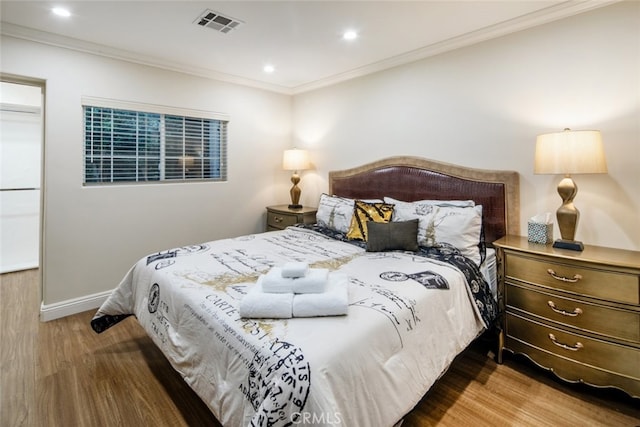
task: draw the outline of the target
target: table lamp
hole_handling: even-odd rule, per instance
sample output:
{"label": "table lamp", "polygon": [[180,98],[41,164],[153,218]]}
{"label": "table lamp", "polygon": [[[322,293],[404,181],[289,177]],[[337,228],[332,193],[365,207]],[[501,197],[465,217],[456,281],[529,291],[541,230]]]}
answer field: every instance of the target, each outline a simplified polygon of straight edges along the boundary
{"label": "table lamp", "polygon": [[299,171],[307,169],[310,167],[308,152],[305,150],[295,149],[284,150],[283,159],[283,169],[293,171],[291,178],[293,185],[290,191],[291,203],[288,207],[291,209],[301,209],[302,205],[299,202],[301,191],[297,185],[300,180]]}
{"label": "table lamp", "polygon": [[556,212],[561,238],[554,242],[553,247],[581,251],[585,248],[582,242],[574,240],[579,216],[579,211],[574,205],[573,201],[577,193],[577,187],[571,176],[573,174],[606,173],[607,169],[604,150],[600,132],[596,130],[573,131],[567,128],[563,131],[539,135],[536,140],[534,174],[564,174],[564,178],[560,182],[557,190],[562,200],[562,204]]}

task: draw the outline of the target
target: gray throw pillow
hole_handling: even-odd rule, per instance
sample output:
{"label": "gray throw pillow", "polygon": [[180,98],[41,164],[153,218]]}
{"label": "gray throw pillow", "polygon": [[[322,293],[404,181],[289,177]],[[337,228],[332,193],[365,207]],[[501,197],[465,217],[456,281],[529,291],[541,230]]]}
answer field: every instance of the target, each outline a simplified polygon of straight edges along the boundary
{"label": "gray throw pillow", "polygon": [[370,221],[368,224],[368,232],[367,251],[372,252],[376,252],[388,250],[395,250],[418,251],[417,237],[418,229],[418,219],[414,219],[407,221],[381,223]]}

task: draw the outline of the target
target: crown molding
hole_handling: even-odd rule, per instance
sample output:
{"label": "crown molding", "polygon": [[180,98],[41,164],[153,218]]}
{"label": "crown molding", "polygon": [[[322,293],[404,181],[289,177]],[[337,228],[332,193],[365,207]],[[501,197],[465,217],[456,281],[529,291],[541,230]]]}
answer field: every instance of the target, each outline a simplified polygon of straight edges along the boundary
{"label": "crown molding", "polygon": [[571,0],[512,19],[458,36],[399,55],[342,73],[292,88],[292,95],[300,94],[336,84],[352,79],[410,63],[440,54],[527,29],[565,18],[622,1],[623,0],[591,0],[585,1]]}
{"label": "crown molding", "polygon": [[81,52],[167,70],[225,82],[229,83],[261,89],[273,92],[291,95],[291,88],[267,83],[217,71],[183,64],[127,51],[122,49],[117,49],[104,45],[34,29],[9,23],[3,22],[0,28],[0,34],[16,38]]}
{"label": "crown molding", "polygon": [[295,95],[311,91],[420,60],[443,53],[565,18],[618,2],[623,0],[570,0],[544,9],[455,37],[399,55],[325,78],[293,87],[281,86],[207,69],[164,60],[73,38],[3,22],[0,28],[0,34],[54,46],[158,68],[239,85],[251,87],[288,95]]}

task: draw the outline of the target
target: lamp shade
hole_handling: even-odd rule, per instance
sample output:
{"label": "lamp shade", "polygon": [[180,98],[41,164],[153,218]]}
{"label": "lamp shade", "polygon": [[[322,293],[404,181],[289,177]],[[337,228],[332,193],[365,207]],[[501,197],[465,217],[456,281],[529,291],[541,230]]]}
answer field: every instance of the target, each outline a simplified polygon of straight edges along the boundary
{"label": "lamp shade", "polygon": [[283,169],[285,170],[298,171],[302,170],[309,169],[310,165],[308,152],[306,150],[296,149],[292,149],[288,150],[285,150],[283,156]]}
{"label": "lamp shade", "polygon": [[605,155],[600,132],[596,130],[573,131],[566,128],[564,131],[539,135],[536,140],[534,174],[572,174],[607,173],[607,168]]}

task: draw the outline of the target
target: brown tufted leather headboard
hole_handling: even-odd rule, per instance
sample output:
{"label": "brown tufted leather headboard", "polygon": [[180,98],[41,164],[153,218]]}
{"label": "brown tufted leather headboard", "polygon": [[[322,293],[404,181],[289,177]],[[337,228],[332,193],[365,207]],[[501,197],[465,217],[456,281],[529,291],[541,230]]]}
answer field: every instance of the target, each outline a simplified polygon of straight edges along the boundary
{"label": "brown tufted leather headboard", "polygon": [[490,243],[507,234],[519,234],[519,174],[513,171],[496,171],[468,168],[421,158],[404,156],[388,158],[347,170],[329,172],[329,193],[341,196],[365,199],[389,197],[405,201],[414,201],[427,199],[448,200],[472,200],[483,206],[483,223],[486,243]]}

